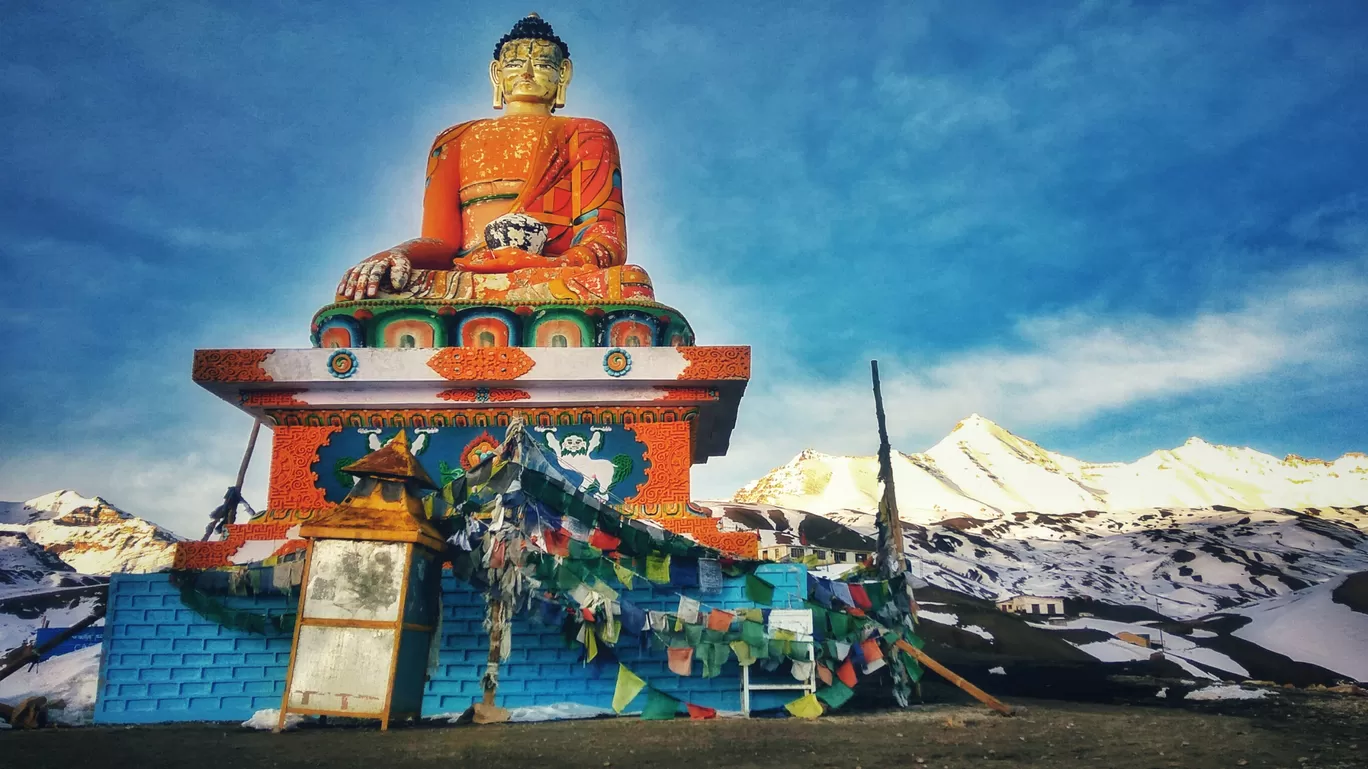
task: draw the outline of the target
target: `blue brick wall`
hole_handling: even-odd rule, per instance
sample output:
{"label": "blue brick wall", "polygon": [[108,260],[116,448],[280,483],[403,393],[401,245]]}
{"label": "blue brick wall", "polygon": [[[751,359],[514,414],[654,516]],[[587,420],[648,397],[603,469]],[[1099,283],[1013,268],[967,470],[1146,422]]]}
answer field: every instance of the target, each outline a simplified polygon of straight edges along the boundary
{"label": "blue brick wall", "polygon": [[[260,708],[279,708],[292,640],[291,633],[260,635],[225,628],[185,607],[166,574],[114,575],[111,580],[94,719],[96,723],[156,723],[160,722],[244,720]],[[274,614],[293,613],[296,601],[279,596],[229,597],[226,603],[233,608],[249,608]]]}
{"label": "blue brick wall", "polygon": [[[258,635],[224,628],[184,607],[165,574],[113,576],[95,717],[96,723],[148,723],[178,721],[241,721],[260,709],[280,707],[291,640],[290,634]],[[559,630],[520,618],[514,620],[511,657],[500,668],[499,705],[508,708],[569,702],[606,708],[610,705],[618,671],[614,664],[582,663],[582,647],[567,648]],[[423,714],[458,713],[482,697],[478,682],[488,655],[488,637],[483,631],[483,597],[447,572],[443,576],[443,615],[438,663],[425,687]],[[740,710],[740,669],[733,658],[717,678],[703,679],[698,661],[691,677],[680,677],[667,670],[664,651],[636,648],[626,637],[614,650],[621,660],[655,687],[684,701],[724,710]],[[774,607],[800,607],[806,596],[805,568],[798,565],[762,565],[758,574],[776,586]],[[678,605],[678,592],[636,581],[636,588],[622,595],[644,609],[672,612]],[[726,579],[721,596],[704,596],[684,591],[710,606],[731,609],[753,606],[744,596],[744,579]],[[294,601],[279,597],[227,598],[230,607],[284,613],[294,611]],[[789,692],[754,694],[753,709],[776,708],[796,696]],[[639,710],[645,698],[642,694],[630,709]]]}
{"label": "blue brick wall", "polygon": [[[571,702],[602,708],[610,708],[618,671],[615,664],[582,663],[582,646],[567,647],[559,630],[521,617],[514,619],[511,658],[501,665],[496,704],[508,708]],[[423,709],[425,714],[459,713],[481,697],[479,678],[486,666],[489,639],[482,629],[483,599],[480,593],[446,573],[443,580],[444,601],[438,666],[429,680]],[[701,664],[695,660],[691,677],[681,677],[668,670],[664,651],[636,648],[626,635],[614,649],[620,660],[655,688],[687,702],[723,710],[740,711],[740,668],[733,657],[717,678],[703,679]],[[761,566],[758,574],[776,586],[774,608],[801,607],[806,597],[806,569],[800,565],[776,564]],[[679,591],[635,580],[635,589],[621,592],[624,597],[646,610],[673,611],[678,608]],[[744,579],[726,579],[721,596],[702,596],[691,590],[681,591],[714,607],[732,609],[755,606],[745,598]],[[756,692],[751,707],[756,710],[780,706],[797,696],[791,692]],[[639,710],[644,702],[644,693],[628,709]]]}

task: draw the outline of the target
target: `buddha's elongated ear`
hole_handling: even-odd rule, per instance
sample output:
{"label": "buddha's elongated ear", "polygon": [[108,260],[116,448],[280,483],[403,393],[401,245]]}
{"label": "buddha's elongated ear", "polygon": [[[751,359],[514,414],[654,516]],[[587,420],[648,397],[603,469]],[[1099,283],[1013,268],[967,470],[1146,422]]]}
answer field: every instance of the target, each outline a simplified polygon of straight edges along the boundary
{"label": "buddha's elongated ear", "polygon": [[553,108],[563,108],[566,104],[566,92],[573,75],[573,64],[567,57],[562,62],[560,66],[560,72],[561,76],[556,91]]}
{"label": "buddha's elongated ear", "polygon": [[496,59],[490,63],[490,79],[493,91],[492,100],[492,107],[497,110],[501,110],[504,105],[504,96],[502,84],[500,62]]}

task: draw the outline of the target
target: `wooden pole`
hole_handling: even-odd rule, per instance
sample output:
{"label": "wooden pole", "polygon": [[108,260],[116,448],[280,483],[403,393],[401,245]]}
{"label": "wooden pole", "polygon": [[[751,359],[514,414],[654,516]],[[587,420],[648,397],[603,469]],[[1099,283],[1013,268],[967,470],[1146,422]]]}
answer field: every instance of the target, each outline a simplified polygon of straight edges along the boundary
{"label": "wooden pole", "polygon": [[899,639],[894,642],[896,647],[918,660],[923,665],[935,672],[988,707],[1010,717],[1014,712],[1012,708],[986,693],[962,677],[950,670],[903,639]]}
{"label": "wooden pole", "polygon": [[245,478],[258,436],[261,425],[261,421],[259,419],[254,421],[254,423],[249,437],[249,441],[242,459],[236,479],[235,487],[240,491],[245,481]]}
{"label": "wooden pole", "polygon": [[[498,671],[502,641],[503,602],[496,601],[491,604],[491,621],[490,644],[487,660],[487,668],[486,677],[492,673],[496,676]],[[488,685],[483,690],[483,705],[490,707],[494,706],[497,688],[497,677],[492,686]]]}
{"label": "wooden pole", "polygon": [[89,627],[105,616],[106,608],[98,607],[88,616],[42,645],[20,649],[14,659],[8,660],[0,669],[0,680],[4,679],[29,663],[40,660],[43,654],[59,645],[75,634]]}
{"label": "wooden pole", "polygon": [[879,503],[879,517],[885,540],[886,553],[880,553],[885,577],[892,579],[905,571],[904,552],[905,546],[897,504],[891,460],[891,447],[889,442],[877,360],[871,360],[871,369],[879,438],[878,460],[879,464],[878,478],[883,484],[883,490]]}

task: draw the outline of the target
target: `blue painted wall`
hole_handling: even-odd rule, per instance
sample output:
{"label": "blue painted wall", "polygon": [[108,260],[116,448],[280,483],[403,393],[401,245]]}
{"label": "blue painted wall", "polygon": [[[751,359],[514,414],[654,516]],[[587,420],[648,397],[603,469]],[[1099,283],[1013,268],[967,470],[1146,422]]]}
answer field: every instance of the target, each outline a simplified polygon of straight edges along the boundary
{"label": "blue painted wall", "polygon": [[[96,723],[150,723],[180,721],[242,721],[261,708],[279,708],[292,638],[287,634],[258,635],[225,628],[185,608],[166,574],[116,575],[112,578],[95,719]],[[514,620],[511,658],[500,667],[499,705],[509,708],[570,702],[605,708],[610,706],[617,673],[616,664],[583,664],[581,647],[567,648],[558,629],[520,618]],[[426,686],[423,714],[459,713],[482,696],[478,683],[488,655],[488,636],[482,631],[483,600],[480,594],[448,573],[443,574],[443,615],[438,663]],[[622,661],[653,686],[684,701],[724,710],[740,710],[740,670],[733,658],[718,678],[702,679],[700,663],[694,662],[694,676],[680,677],[667,670],[664,651],[637,648],[625,637],[614,650]],[[798,565],[763,565],[758,573],[776,586],[774,608],[800,607],[806,596],[805,568]],[[645,609],[672,611],[678,606],[678,592],[637,582],[637,587],[623,596]],[[721,595],[705,596],[683,591],[708,605],[728,609],[748,607],[742,579],[726,579]],[[294,602],[281,597],[229,597],[228,606],[282,614],[294,611]],[[754,694],[753,709],[777,708],[797,695],[789,692]],[[644,702],[644,693],[627,710],[639,710]]]}
{"label": "blue painted wall", "polygon": [[[279,707],[290,653],[292,634],[259,635],[225,628],[185,607],[166,574],[115,575],[111,578],[95,715],[95,723],[154,723],[158,722],[244,720],[258,709]],[[277,615],[294,612],[295,602],[281,596],[229,597],[226,601],[231,608],[251,608]]]}

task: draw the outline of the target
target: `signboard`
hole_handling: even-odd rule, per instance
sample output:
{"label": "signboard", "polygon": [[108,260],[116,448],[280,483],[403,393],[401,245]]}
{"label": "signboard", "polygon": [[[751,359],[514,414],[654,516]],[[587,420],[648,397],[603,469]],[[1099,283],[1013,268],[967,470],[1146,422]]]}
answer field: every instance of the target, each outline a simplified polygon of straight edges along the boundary
{"label": "signboard", "polygon": [[811,641],[813,633],[813,618],[811,610],[774,609],[770,612],[769,621],[769,631],[772,636],[775,631],[784,630],[793,632],[799,641]]}
{"label": "signboard", "polygon": [[394,621],[398,619],[406,557],[406,544],[390,542],[336,540],[319,540],[314,543],[303,610],[305,618],[360,621]]}
{"label": "signboard", "polygon": [[[103,626],[98,626],[85,629],[68,638],[44,655],[43,659],[47,659],[72,652],[92,646],[98,646],[103,642],[104,630]],[[36,632],[36,646],[40,647],[68,630],[68,628],[39,628]]]}

